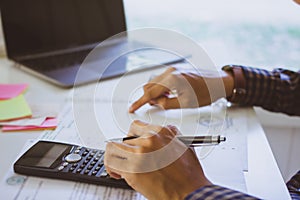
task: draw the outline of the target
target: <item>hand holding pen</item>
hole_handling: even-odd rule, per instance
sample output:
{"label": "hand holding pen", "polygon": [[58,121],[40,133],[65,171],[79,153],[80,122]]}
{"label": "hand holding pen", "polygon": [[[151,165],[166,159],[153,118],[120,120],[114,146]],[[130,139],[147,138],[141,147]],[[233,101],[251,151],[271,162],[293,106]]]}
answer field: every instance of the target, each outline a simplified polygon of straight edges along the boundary
{"label": "hand holding pen", "polygon": [[[128,135],[131,139],[121,139],[121,142],[108,142],[106,146],[104,163],[107,171],[111,177],[119,179],[124,178],[129,185],[137,191],[142,192],[147,199],[183,199],[185,195],[196,189],[206,185],[210,185],[209,180],[205,177],[200,163],[194,151],[181,141],[188,138],[181,138],[179,130],[173,126],[167,126],[163,127],[146,123],[139,121],[134,121],[130,127]],[[217,137],[216,144],[220,141],[226,139],[221,137]],[[181,194],[178,198],[174,198],[174,194]],[[216,138],[209,137],[210,141],[215,140]],[[206,138],[201,138],[202,142],[206,142]],[[185,187],[178,187],[178,183],[183,186]],[[159,184],[152,184],[158,181],[159,179]],[[152,192],[146,190],[150,187]],[[169,192],[163,192],[167,190]],[[178,139],[173,138],[178,137]]]}

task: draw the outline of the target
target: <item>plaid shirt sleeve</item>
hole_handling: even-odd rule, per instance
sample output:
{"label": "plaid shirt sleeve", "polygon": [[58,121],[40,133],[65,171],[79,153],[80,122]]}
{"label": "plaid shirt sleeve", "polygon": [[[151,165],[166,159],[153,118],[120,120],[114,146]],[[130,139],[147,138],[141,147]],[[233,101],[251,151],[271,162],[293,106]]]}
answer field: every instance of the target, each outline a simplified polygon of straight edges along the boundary
{"label": "plaid shirt sleeve", "polygon": [[209,186],[205,186],[198,189],[192,193],[188,195],[185,199],[186,200],[241,200],[239,199],[248,200],[257,200],[257,198],[248,195],[240,192],[223,187],[215,185],[211,185]]}
{"label": "plaid shirt sleeve", "polygon": [[300,72],[295,72],[288,70],[279,68],[272,71],[268,71],[263,69],[259,69],[250,67],[238,66],[243,69],[244,76],[246,84],[246,91],[245,98],[243,98],[243,102],[237,102],[243,105],[260,106],[270,111],[277,112],[281,112],[285,113],[289,115],[296,115],[300,116]]}
{"label": "plaid shirt sleeve", "polygon": [[299,200],[300,198],[300,171],[298,171],[287,183],[287,187],[290,193],[292,199],[297,200]]}

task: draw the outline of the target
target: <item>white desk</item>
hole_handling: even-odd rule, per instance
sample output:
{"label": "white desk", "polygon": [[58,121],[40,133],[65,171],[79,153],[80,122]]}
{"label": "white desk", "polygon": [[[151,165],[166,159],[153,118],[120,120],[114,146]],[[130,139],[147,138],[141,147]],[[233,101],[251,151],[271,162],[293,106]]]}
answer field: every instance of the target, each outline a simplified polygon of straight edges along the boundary
{"label": "white desk", "polygon": [[[245,172],[245,178],[248,192],[256,196],[266,199],[289,199],[288,193],[267,140],[263,131],[263,130],[257,120],[254,112],[250,110],[248,113],[248,129],[247,133],[248,141],[248,172]],[[0,81],[3,83],[27,83],[31,86],[26,94],[27,100],[32,102],[37,101],[42,102],[53,103],[60,106],[64,105],[65,100],[70,93],[70,90],[63,89],[53,86],[46,82],[20,71],[12,66],[12,63],[5,59],[0,59]],[[0,133],[0,156],[1,160],[0,175],[0,179],[2,179],[9,169],[24,145],[28,139],[33,139],[38,137],[41,132],[36,132]]]}
{"label": "white desk", "polygon": [[[68,90],[61,89],[51,85],[36,78],[28,74],[21,71],[14,67],[12,62],[8,61],[5,59],[0,59],[0,83],[29,83],[30,87],[25,95],[26,99],[34,103],[38,101],[43,102],[51,102],[59,106],[63,104],[64,100],[68,94]],[[0,133],[0,138],[1,158],[4,162],[1,162],[0,173],[1,180],[11,165],[11,164],[19,153],[28,139],[35,139],[40,135],[41,131],[34,131],[32,132],[28,132],[22,133],[18,132],[14,133]]]}

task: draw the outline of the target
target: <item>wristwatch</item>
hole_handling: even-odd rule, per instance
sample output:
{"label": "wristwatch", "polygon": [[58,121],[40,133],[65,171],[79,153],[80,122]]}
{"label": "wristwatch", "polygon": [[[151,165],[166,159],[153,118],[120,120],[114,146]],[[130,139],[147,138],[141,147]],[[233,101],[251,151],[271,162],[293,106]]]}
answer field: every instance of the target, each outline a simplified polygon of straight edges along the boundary
{"label": "wristwatch", "polygon": [[245,99],[247,93],[246,86],[246,82],[243,71],[242,67],[237,65],[227,65],[223,67],[222,66],[222,70],[228,72],[232,74],[234,79],[234,88],[230,97],[227,97],[227,100],[234,103],[243,103],[243,102]]}

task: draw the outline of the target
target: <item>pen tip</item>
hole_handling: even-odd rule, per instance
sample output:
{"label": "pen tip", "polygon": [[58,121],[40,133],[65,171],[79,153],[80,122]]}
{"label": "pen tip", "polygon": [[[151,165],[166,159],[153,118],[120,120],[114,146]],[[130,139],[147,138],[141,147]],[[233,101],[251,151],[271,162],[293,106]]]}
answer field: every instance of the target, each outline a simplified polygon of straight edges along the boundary
{"label": "pen tip", "polygon": [[224,141],[222,142],[226,141],[226,137],[222,136],[220,137],[220,141]]}

